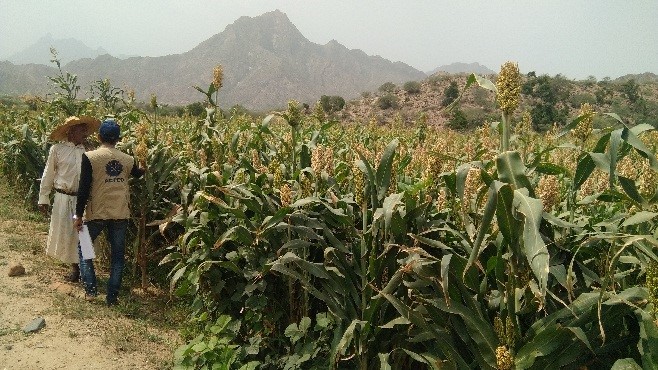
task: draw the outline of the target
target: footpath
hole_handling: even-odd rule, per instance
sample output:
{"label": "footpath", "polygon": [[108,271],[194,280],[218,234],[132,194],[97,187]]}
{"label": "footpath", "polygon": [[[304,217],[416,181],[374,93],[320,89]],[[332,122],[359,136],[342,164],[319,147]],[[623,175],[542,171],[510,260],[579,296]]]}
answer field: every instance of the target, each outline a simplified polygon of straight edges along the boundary
{"label": "footpath", "polygon": [[[15,196],[4,178],[0,177],[0,370],[65,369],[171,369],[174,350],[182,343],[177,326],[185,317],[175,317],[176,313],[165,294],[143,293],[136,289],[130,290],[124,285],[118,306],[106,307],[103,293],[97,301],[86,302],[80,284],[66,283],[63,278],[68,269],[44,253],[49,221],[39,215],[24,209],[24,200]],[[107,261],[98,261],[99,288],[107,280]]]}

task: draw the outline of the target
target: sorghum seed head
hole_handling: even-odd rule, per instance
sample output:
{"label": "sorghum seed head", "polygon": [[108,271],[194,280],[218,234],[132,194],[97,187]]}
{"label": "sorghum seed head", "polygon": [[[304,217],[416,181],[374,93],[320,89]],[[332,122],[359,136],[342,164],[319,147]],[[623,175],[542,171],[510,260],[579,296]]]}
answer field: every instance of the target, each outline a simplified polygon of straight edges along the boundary
{"label": "sorghum seed head", "polygon": [[497,100],[501,109],[504,113],[511,114],[518,107],[521,87],[521,77],[517,63],[507,62],[501,66],[500,72],[496,81],[497,93]]}
{"label": "sorghum seed head", "polygon": [[217,65],[213,70],[213,85],[218,91],[223,85],[223,68],[221,65]]}

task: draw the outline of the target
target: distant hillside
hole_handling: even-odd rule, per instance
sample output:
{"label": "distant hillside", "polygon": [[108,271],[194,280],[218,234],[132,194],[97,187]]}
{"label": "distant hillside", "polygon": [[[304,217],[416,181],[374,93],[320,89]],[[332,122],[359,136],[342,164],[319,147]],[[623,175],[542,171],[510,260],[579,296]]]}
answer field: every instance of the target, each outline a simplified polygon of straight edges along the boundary
{"label": "distant hillside", "polygon": [[[334,40],[324,45],[315,44],[306,39],[281,11],[273,11],[257,17],[241,17],[222,31],[185,53],[158,57],[134,57],[123,60],[107,55],[73,61],[65,65],[63,69],[78,76],[80,85],[85,88],[95,81],[108,77],[113,85],[121,88],[134,89],[138,100],[148,101],[151,94],[157,94],[159,102],[179,105],[199,101],[204,97],[191,87],[197,85],[205,89],[212,80],[213,68],[220,63],[224,69],[224,83],[219,95],[220,105],[225,107],[240,104],[251,110],[261,110],[283,106],[290,99],[313,103],[323,95],[338,95],[352,99],[364,91],[373,90],[385,82],[403,83],[412,80],[420,80],[426,77],[424,73],[400,62],[395,63],[377,56],[369,56],[361,50],[350,50]],[[29,92],[33,90],[21,85],[12,87],[11,91]],[[0,89],[0,94],[8,91]]]}
{"label": "distant hillside", "polygon": [[639,83],[658,83],[658,75],[648,72],[640,74],[629,74],[615,79],[616,82],[626,82],[632,79]]}
{"label": "distant hillside", "polygon": [[15,96],[27,94],[38,95],[45,95],[50,89],[50,82],[46,76],[54,76],[57,72],[56,68],[51,67],[40,64],[15,65],[6,61],[0,61],[0,94],[5,95],[15,95]]}
{"label": "distant hillside", "polygon": [[474,63],[460,63],[458,62],[447,65],[443,65],[427,73],[428,75],[432,75],[439,72],[443,72],[452,74],[467,73],[467,74],[474,73],[480,75],[486,75],[495,74],[496,72],[476,62]]}
{"label": "distant hillside", "polygon": [[[559,100],[555,105],[555,109],[566,109],[566,120],[576,118],[582,103],[589,103],[599,113],[613,112],[618,114],[629,124],[648,123],[658,127],[658,81],[652,73],[634,75],[628,75],[612,81],[573,81],[562,78],[546,76],[552,83],[551,87],[560,91]],[[348,101],[344,109],[336,114],[341,121],[363,123],[374,121],[383,124],[398,121],[409,125],[418,120],[421,114],[425,115],[429,125],[445,126],[451,118],[453,113],[445,111],[443,103],[446,96],[446,91],[452,82],[456,83],[461,92],[470,74],[464,73],[459,74],[437,73],[420,82],[419,90],[407,91],[403,85],[399,85],[390,93],[376,90],[362,94],[360,98]],[[500,113],[496,106],[494,93],[474,85],[464,92],[459,108],[469,122],[469,127],[476,127],[488,122],[496,122],[500,120]],[[519,120],[521,115],[525,111],[531,112],[538,102],[538,98],[522,94],[520,107],[515,113],[514,120]],[[640,99],[636,104],[630,103],[623,84],[633,78],[637,84]],[[380,104],[381,100],[389,94],[394,96],[395,106],[383,109]],[[528,77],[523,75],[523,83],[528,82]],[[495,82],[495,75],[486,77]]]}
{"label": "distant hillside", "polygon": [[36,42],[36,43],[21,51],[8,57],[7,60],[17,65],[26,64],[37,64],[50,65],[51,56],[50,49],[52,47],[56,49],[58,53],[58,57],[63,65],[71,61],[84,58],[93,58],[108,53],[102,48],[92,49],[83,43],[75,39],[55,39],[49,34],[48,34]]}

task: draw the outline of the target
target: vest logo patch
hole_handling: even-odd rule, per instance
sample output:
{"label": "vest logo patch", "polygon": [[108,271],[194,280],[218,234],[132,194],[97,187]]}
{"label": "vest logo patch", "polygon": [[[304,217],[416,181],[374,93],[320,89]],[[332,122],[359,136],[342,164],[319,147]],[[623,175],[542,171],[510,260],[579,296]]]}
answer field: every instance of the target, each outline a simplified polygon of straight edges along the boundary
{"label": "vest logo patch", "polygon": [[117,160],[112,160],[106,164],[105,168],[107,175],[114,177],[118,176],[122,172],[123,168],[122,164]]}

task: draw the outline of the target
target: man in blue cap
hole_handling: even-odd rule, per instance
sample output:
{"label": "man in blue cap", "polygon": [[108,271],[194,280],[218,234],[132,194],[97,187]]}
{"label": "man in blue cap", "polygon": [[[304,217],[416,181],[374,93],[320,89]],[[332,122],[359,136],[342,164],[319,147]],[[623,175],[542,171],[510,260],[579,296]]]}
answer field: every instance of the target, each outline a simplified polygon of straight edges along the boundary
{"label": "man in blue cap", "polygon": [[[98,134],[101,144],[98,149],[83,154],[82,159],[74,226],[78,231],[82,230],[82,218],[84,217],[92,242],[106,228],[107,238],[111,248],[110,259],[110,275],[107,286],[106,304],[116,306],[125,262],[124,258],[126,233],[130,216],[129,202],[130,198],[129,177],[141,177],[146,170],[139,168],[134,158],[115,148],[116,144],[120,138],[120,127],[114,118],[108,118],[101,123]],[[93,300],[97,295],[96,276],[92,259],[84,259],[79,245],[81,279],[84,287],[87,300]]]}

